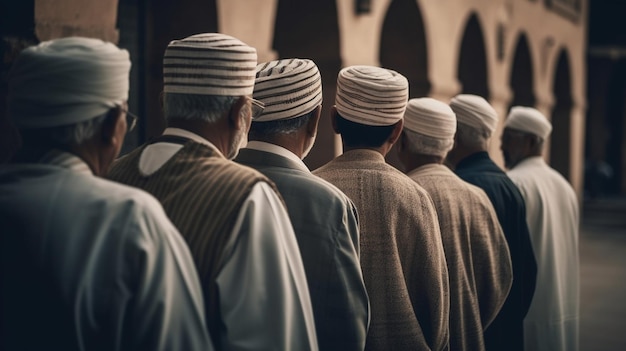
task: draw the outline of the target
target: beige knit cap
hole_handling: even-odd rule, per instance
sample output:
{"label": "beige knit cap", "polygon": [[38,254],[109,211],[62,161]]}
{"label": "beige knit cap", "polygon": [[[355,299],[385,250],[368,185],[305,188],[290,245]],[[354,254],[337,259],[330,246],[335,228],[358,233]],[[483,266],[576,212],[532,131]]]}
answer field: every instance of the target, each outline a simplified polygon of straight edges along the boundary
{"label": "beige knit cap", "polygon": [[351,66],[342,69],[339,73],[337,81],[337,90],[335,103],[338,112],[341,117],[356,123],[373,126],[387,126],[395,124],[403,118],[408,98],[408,81],[404,76],[392,70],[370,66]]}
{"label": "beige knit cap", "polygon": [[171,41],[165,51],[163,62],[164,92],[173,93],[225,96],[240,96],[249,95],[253,92],[257,59],[256,49],[251,47],[237,39],[221,33],[204,33],[190,36],[181,40]]}

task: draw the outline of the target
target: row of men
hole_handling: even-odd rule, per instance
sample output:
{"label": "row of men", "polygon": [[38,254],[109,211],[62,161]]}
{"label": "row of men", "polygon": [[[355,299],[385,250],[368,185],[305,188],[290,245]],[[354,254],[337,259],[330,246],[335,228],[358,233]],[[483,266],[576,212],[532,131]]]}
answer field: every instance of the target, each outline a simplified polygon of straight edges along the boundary
{"label": "row of men", "polygon": [[[23,50],[15,63],[10,76],[9,112],[23,136],[23,148],[0,172],[0,225],[3,229],[3,347],[25,349],[43,346],[68,349],[373,350],[409,349],[428,350],[577,350],[577,199],[568,184],[542,161],[541,152],[552,127],[545,117],[532,108],[513,107],[505,123],[502,148],[514,183],[487,155],[488,142],[498,123],[497,113],[482,97],[460,94],[448,105],[430,98],[408,99],[408,81],[398,72],[371,66],[351,66],[340,71],[332,115],[333,129],[341,135],[344,153],[312,173],[302,161],[314,144],[321,116],[322,90],[320,74],[313,61],[295,58],[258,64],[255,49],[228,35],[208,33],[170,42],[164,54],[163,110],[168,126],[163,134],[114,162],[134,118],[127,110],[129,61],[128,52],[95,39],[63,38]],[[395,143],[407,175],[386,164],[385,157]]]}

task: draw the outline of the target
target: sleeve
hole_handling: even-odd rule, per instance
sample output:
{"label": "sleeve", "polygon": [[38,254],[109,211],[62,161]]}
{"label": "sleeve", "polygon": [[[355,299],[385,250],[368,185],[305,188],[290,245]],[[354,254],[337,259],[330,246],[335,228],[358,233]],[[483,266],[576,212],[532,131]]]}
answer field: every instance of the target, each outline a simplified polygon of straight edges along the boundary
{"label": "sleeve", "polygon": [[518,258],[521,260],[521,268],[522,286],[523,286],[521,306],[522,315],[524,316],[528,313],[536,288],[536,281],[538,268],[534,252],[526,219],[526,209],[525,204],[521,202],[519,220],[518,230],[519,230],[520,249],[519,251],[522,257]]}
{"label": "sleeve", "polygon": [[476,214],[481,218],[471,234],[472,246],[473,268],[474,272],[482,272],[486,274],[475,274],[475,280],[479,302],[482,325],[484,331],[492,323],[505,302],[511,288],[513,280],[513,273],[510,253],[504,233],[489,199],[485,194],[482,198],[482,204],[475,204],[483,209]]}
{"label": "sleeve", "polygon": [[334,235],[335,245],[332,265],[327,275],[328,290],[325,299],[327,308],[321,319],[315,321],[324,323],[325,327],[320,329],[327,335],[319,335],[320,347],[328,349],[355,350],[364,350],[370,315],[369,300],[362,274],[359,252],[359,226],[355,208],[351,201],[347,199],[347,206],[342,211],[338,210],[338,216]]}
{"label": "sleeve", "polygon": [[[419,199],[413,202],[418,210],[413,215],[405,218],[412,218],[413,235],[418,234],[420,240],[413,240],[416,246],[403,248],[404,254],[412,257],[412,267],[418,267],[411,270],[412,274],[414,285],[409,287],[415,312],[424,336],[431,350],[437,351],[449,349],[449,321],[450,299],[448,269],[442,242],[438,217],[432,200],[428,194],[422,190]],[[412,242],[407,239],[402,242]]]}
{"label": "sleeve", "polygon": [[221,350],[318,350],[313,316],[309,293],[303,266],[294,232],[286,210],[278,196],[268,184],[259,181],[254,187],[242,207],[233,229],[232,242],[227,243],[225,250],[226,255],[217,279],[220,301],[221,314],[224,325]]}
{"label": "sleeve", "polygon": [[205,323],[202,293],[195,266],[185,242],[158,204],[153,205],[158,211],[145,211],[142,220],[136,222],[136,235],[130,237],[130,241],[126,247],[124,258],[126,265],[122,276],[134,271],[133,276],[127,276],[128,285],[134,287],[135,293],[131,298],[131,322],[134,330],[124,338],[131,341],[128,350],[213,350],[213,346],[209,337]]}

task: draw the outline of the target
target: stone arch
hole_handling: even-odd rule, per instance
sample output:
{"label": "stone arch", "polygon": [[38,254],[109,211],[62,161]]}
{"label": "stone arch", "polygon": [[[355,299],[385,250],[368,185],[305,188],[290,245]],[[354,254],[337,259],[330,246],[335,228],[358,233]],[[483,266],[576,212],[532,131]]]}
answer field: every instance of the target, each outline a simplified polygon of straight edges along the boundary
{"label": "stone arch", "polygon": [[461,44],[459,59],[457,69],[457,77],[462,86],[462,93],[479,95],[489,101],[490,95],[488,84],[489,79],[488,74],[486,48],[482,29],[477,14],[473,13],[469,18],[465,27]]}
{"label": "stone arch", "polygon": [[[336,79],[341,66],[339,30],[336,2],[332,0],[319,0],[317,1],[278,1],[276,16],[273,47],[277,52],[279,58],[308,58],[313,60],[319,68],[322,77],[323,91],[323,102],[322,115],[319,126],[317,140],[306,161],[309,168],[314,169],[326,163],[334,157],[335,135],[331,125],[330,116],[330,110],[334,103],[336,88]],[[300,16],[294,16],[294,14],[307,14]]]}
{"label": "stone arch", "polygon": [[558,56],[554,78],[553,89],[553,94],[555,98],[555,103],[552,112],[552,120],[553,130],[551,135],[550,150],[550,162],[553,167],[569,180],[571,176],[571,164],[570,155],[572,146],[571,133],[572,124],[571,117],[573,103],[571,79],[571,69],[569,61],[569,57],[566,50],[562,49]]}
{"label": "stone arch", "polygon": [[381,36],[379,60],[381,66],[397,71],[405,76],[409,81],[409,91],[410,97],[423,97],[428,95],[431,85],[428,78],[427,48],[424,24],[421,13],[416,0],[393,0],[389,6],[383,23]]}
{"label": "stone arch", "polygon": [[[381,66],[397,71],[406,77],[409,82],[409,98],[426,97],[430,91],[431,85],[428,78],[427,48],[424,24],[421,13],[416,0],[393,0],[389,6],[383,23],[381,36],[379,60]],[[395,145],[386,158],[388,163],[399,169],[404,169],[397,156],[397,151]]]}
{"label": "stone arch", "polygon": [[521,34],[518,39],[515,49],[510,78],[510,86],[513,93],[513,98],[510,106],[514,106],[518,105],[534,107],[536,103],[536,98],[534,92],[534,72],[532,58],[527,38],[525,34]]}

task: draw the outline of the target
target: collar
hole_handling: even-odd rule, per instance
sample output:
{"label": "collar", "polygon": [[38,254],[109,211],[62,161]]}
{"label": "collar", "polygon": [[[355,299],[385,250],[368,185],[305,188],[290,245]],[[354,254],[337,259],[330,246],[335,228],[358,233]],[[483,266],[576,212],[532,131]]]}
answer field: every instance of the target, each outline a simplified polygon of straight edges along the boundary
{"label": "collar", "polygon": [[271,153],[287,158],[292,161],[296,163],[304,169],[310,172],[310,171],[306,165],[299,157],[289,150],[281,146],[274,144],[261,141],[249,141],[246,148]]}
{"label": "collar", "polygon": [[73,154],[68,152],[54,149],[47,153],[40,159],[38,163],[58,166],[80,173],[93,175],[91,168],[79,157]]}
{"label": "collar", "polygon": [[448,175],[452,173],[450,169],[444,165],[436,163],[429,163],[431,164],[426,164],[419,167],[407,173],[407,176],[411,177],[412,176],[417,176],[425,174],[432,175]]}
{"label": "collar", "polygon": [[203,144],[211,148],[215,151],[222,155],[221,151],[213,144],[211,142],[197,134],[187,130],[178,128],[173,128],[169,127],[164,130],[163,135],[170,135],[184,137],[198,143]]}

